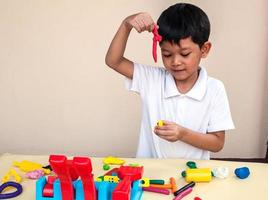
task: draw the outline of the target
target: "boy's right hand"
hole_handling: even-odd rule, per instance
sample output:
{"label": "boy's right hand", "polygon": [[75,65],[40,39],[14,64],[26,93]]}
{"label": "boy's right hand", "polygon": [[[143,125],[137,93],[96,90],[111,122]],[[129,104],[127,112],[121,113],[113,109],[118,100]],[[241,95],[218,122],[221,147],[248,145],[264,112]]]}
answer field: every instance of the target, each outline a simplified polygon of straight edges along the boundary
{"label": "boy's right hand", "polygon": [[175,142],[181,139],[185,134],[185,128],[179,125],[174,122],[161,120],[161,123],[158,122],[157,126],[155,126],[154,130],[155,134],[159,136],[161,138],[170,142]]}
{"label": "boy's right hand", "polygon": [[153,29],[155,24],[152,18],[149,14],[145,12],[140,12],[142,13],[139,13],[132,15],[128,17],[123,21],[126,26],[131,29],[133,28],[137,29],[135,30],[140,33],[144,31],[152,32]]}

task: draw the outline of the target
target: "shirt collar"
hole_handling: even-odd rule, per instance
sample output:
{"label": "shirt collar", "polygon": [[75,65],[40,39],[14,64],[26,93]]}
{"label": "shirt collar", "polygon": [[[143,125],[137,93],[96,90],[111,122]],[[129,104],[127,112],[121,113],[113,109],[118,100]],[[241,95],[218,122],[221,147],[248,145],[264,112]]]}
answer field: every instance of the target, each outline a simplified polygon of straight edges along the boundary
{"label": "shirt collar", "polygon": [[208,78],[206,70],[202,67],[200,67],[200,70],[198,78],[195,84],[192,89],[185,94],[181,94],[178,90],[175,83],[174,77],[167,71],[166,70],[165,85],[165,89],[164,94],[165,98],[167,98],[175,96],[186,96],[194,99],[200,101],[204,96],[206,92],[207,84],[207,78]]}

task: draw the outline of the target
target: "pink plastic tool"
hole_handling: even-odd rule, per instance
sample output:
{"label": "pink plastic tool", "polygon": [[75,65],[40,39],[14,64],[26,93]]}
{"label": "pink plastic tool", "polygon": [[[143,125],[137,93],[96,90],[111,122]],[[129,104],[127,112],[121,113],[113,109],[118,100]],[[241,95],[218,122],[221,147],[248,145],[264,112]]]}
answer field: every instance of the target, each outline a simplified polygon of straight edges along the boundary
{"label": "pink plastic tool", "polygon": [[159,193],[167,195],[171,194],[169,193],[171,192],[167,189],[160,188],[150,187],[144,187],[142,188],[144,192],[145,191]]}
{"label": "pink plastic tool", "polygon": [[157,62],[157,42],[161,42],[162,41],[162,37],[163,36],[159,35],[157,25],[154,25],[154,27],[153,32],[152,30],[154,36],[153,37],[153,44],[152,51],[153,57],[155,62]]}

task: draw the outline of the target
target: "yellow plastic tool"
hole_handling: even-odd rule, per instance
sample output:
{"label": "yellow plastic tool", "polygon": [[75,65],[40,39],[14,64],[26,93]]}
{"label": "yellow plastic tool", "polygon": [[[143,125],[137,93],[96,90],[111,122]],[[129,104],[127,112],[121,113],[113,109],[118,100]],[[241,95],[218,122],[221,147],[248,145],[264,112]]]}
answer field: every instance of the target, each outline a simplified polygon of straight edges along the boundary
{"label": "yellow plastic tool", "polygon": [[141,186],[144,187],[149,187],[150,185],[150,179],[148,178],[143,177],[141,180]]}
{"label": "yellow plastic tool", "polygon": [[111,176],[107,175],[105,176],[104,177],[104,181],[108,182],[119,183],[119,179],[120,180],[118,176]]}
{"label": "yellow plastic tool", "polygon": [[40,169],[44,171],[45,174],[50,174],[51,171],[48,169],[46,169],[42,168],[42,164],[41,166],[40,164],[25,160],[24,160],[20,162],[14,161],[13,164],[14,166],[18,167],[21,171],[28,172]]}
{"label": "yellow plastic tool", "polygon": [[19,175],[18,174],[14,169],[10,168],[10,170],[6,173],[2,179],[2,183],[5,183],[11,180],[12,175],[13,176],[15,180],[15,182],[20,183],[22,180],[21,176]]}

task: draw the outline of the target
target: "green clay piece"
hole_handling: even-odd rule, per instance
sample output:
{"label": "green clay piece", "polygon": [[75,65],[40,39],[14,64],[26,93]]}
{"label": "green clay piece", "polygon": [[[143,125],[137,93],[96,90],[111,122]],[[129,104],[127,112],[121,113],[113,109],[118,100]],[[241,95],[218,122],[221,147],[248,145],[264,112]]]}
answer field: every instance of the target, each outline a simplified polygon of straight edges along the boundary
{"label": "green clay piece", "polygon": [[164,185],[165,181],[164,183],[164,180],[151,180],[149,181],[150,183],[151,184]]}
{"label": "green clay piece", "polygon": [[192,161],[189,161],[185,164],[191,169],[196,169],[197,168],[196,163]]}
{"label": "green clay piece", "polygon": [[141,166],[139,164],[135,163],[133,164],[129,164],[129,166],[136,167]]}
{"label": "green clay piece", "polygon": [[186,177],[186,171],[182,171],[181,175],[182,177]]}
{"label": "green clay piece", "polygon": [[103,170],[109,170],[110,168],[111,167],[107,164],[104,164],[103,166]]}

